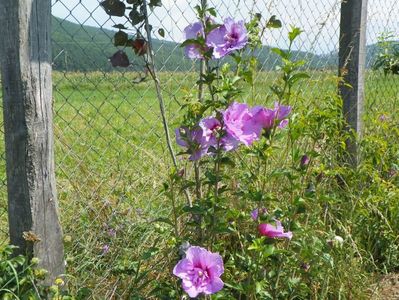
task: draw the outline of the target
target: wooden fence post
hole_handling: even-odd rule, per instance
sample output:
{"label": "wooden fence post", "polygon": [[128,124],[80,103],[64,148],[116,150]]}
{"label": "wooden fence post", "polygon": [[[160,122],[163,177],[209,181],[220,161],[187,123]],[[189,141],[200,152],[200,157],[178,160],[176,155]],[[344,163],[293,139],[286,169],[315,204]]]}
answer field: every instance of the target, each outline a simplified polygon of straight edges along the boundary
{"label": "wooden fence post", "polygon": [[38,257],[40,261],[39,267],[45,268],[50,274],[43,284],[51,284],[56,276],[64,273],[64,266],[62,234],[58,216],[58,209],[55,180],[52,117],[51,41],[50,33],[51,13],[51,0],[0,0],[0,34],[1,38],[0,49],[0,54],[3,94],[3,108],[6,149],[9,228],[11,244],[19,246],[17,253],[26,254],[31,257]]}
{"label": "wooden fence post", "polygon": [[[343,79],[339,85],[339,90],[343,100],[343,113],[348,126],[346,129],[350,131],[354,130],[361,137],[362,129],[362,120],[364,96],[364,79],[366,56],[366,30],[367,8],[367,0],[344,0],[341,4],[340,35],[339,48],[339,74]],[[358,158],[356,138],[353,134],[347,141],[347,162],[355,166],[358,162]]]}

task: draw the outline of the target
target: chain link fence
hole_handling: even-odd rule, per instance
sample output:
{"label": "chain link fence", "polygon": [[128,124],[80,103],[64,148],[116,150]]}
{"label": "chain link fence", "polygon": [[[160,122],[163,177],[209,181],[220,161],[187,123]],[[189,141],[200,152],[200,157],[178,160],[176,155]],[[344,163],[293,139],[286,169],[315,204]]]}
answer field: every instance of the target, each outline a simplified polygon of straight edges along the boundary
{"label": "chain link fence", "polygon": [[[116,50],[112,40],[116,30],[112,26],[120,23],[128,26],[126,18],[110,18],[99,5],[99,1],[85,0],[53,0],[53,84],[55,141],[58,191],[69,273],[78,276],[80,282],[97,290],[104,298],[123,297],[130,285],[119,274],[128,274],[131,251],[140,252],[140,245],[151,245],[153,238],[146,228],[151,216],[167,214],[167,207],[162,205],[161,188],[170,163],[165,144],[160,113],[152,81],[146,75],[143,62],[132,53],[128,56],[133,64],[126,69],[113,69],[108,60]],[[289,25],[300,27],[304,32],[294,46],[295,58],[306,60],[311,79],[302,86],[307,97],[322,97],[325,91],[336,91],[336,84],[327,78],[337,72],[340,10],[341,0],[282,1],[278,0],[246,1],[235,0],[225,1],[209,1],[217,10],[219,16],[248,20],[253,13],[261,13],[264,21],[275,14],[284,27],[266,32],[262,41],[265,46],[257,52],[261,68],[255,83],[258,87],[257,104],[266,101],[268,91],[264,86],[270,85],[276,78],[277,57],[271,53],[270,47],[287,48]],[[195,19],[194,1],[182,0],[175,1],[163,0],[163,7],[157,8],[151,13],[150,20],[154,27],[154,49],[171,129],[178,126],[180,104],[189,96],[199,65],[185,58],[179,44],[183,39],[183,29]],[[378,37],[382,32],[392,32],[397,35],[399,4],[396,0],[370,0],[368,7],[367,41],[368,45],[366,95],[369,107],[387,97],[399,98],[398,80],[390,74],[385,79],[381,72],[371,71]],[[0,243],[7,240],[6,188],[4,147],[1,151],[0,204]],[[165,29],[165,38],[157,33],[159,28]],[[113,263],[114,269],[106,268]]]}

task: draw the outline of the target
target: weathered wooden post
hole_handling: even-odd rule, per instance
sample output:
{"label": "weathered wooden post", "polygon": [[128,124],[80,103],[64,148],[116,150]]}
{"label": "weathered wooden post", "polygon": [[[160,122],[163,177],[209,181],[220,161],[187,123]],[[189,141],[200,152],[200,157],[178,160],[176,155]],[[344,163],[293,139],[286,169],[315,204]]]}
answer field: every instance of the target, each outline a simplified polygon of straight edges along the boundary
{"label": "weathered wooden post", "polygon": [[51,41],[50,33],[51,13],[51,0],[0,0],[0,7],[0,57],[2,77],[4,123],[6,150],[9,229],[11,243],[19,247],[18,253],[40,258],[40,267],[44,268],[50,272],[44,283],[49,285],[56,276],[64,273],[62,233],[59,223],[55,180],[52,117]]}
{"label": "weathered wooden post", "polygon": [[[339,48],[339,74],[343,79],[339,85],[339,90],[343,100],[343,113],[348,126],[345,130],[354,131],[361,137],[362,129],[362,120],[364,96],[364,77],[366,57],[366,30],[367,8],[367,0],[344,0],[341,4],[340,35]],[[353,165],[357,164],[358,158],[356,138],[353,134],[347,141],[347,162]]]}

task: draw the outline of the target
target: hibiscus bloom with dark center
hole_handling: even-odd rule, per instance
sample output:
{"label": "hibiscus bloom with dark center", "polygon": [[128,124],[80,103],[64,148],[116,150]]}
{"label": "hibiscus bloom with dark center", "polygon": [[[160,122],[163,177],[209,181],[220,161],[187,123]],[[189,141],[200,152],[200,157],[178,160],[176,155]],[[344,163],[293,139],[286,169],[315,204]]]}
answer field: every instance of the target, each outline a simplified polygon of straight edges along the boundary
{"label": "hibiscus bloom with dark center", "polygon": [[191,246],[186,252],[186,257],[177,263],[173,270],[174,275],[182,279],[182,287],[190,297],[194,298],[201,294],[207,294],[205,295],[213,294],[219,291],[223,288],[224,284],[220,277],[224,271],[223,261],[221,256],[217,253],[213,253],[203,248],[196,246]]}
{"label": "hibiscus bloom with dark center", "polygon": [[240,21],[236,22],[231,18],[226,18],[223,25],[211,31],[208,35],[206,41],[207,46],[213,49],[213,57],[217,59],[222,58],[227,55],[236,50],[240,50],[246,46],[248,42],[248,34],[244,22]]}

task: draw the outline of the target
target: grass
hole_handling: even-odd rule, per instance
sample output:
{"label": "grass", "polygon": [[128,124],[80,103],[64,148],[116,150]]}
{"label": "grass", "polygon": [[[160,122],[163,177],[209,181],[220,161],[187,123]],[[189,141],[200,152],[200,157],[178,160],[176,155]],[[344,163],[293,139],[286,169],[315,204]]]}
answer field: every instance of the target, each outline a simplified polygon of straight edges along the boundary
{"label": "grass", "polygon": [[[131,265],[132,257],[141,257],[144,248],[153,246],[155,229],[148,225],[151,220],[169,213],[168,206],[163,204],[164,198],[160,192],[171,162],[165,147],[165,140],[153,83],[149,81],[133,84],[136,74],[130,73],[55,73],[53,78],[54,90],[54,124],[57,186],[62,224],[66,238],[66,253],[69,274],[76,277],[77,285],[83,284],[95,289],[96,294],[109,299],[113,290],[117,290],[121,298],[133,279],[119,280],[121,274],[128,274],[127,270],[134,270],[137,266]],[[392,112],[397,110],[399,98],[399,77],[390,76],[386,77],[377,72],[368,72],[366,78],[366,112],[374,114],[378,111]],[[194,73],[160,73],[166,104],[166,108],[171,130],[179,125],[180,116],[179,105],[194,96],[192,89],[196,79]],[[315,72],[311,80],[298,89],[304,99],[316,99],[323,101],[323,96],[336,90],[336,79],[328,72]],[[255,85],[253,101],[260,104],[274,101],[268,88],[276,76],[274,72],[260,73]],[[0,188],[1,198],[0,209],[5,210],[6,189],[4,184]],[[117,239],[110,239],[106,231],[111,227],[117,229]],[[5,159],[0,161],[1,179],[5,182]],[[102,246],[110,245],[111,255],[102,255]],[[6,228],[6,218],[2,218],[0,228]],[[4,153],[4,143],[2,139],[0,153]],[[106,266],[113,265],[112,270]]]}

